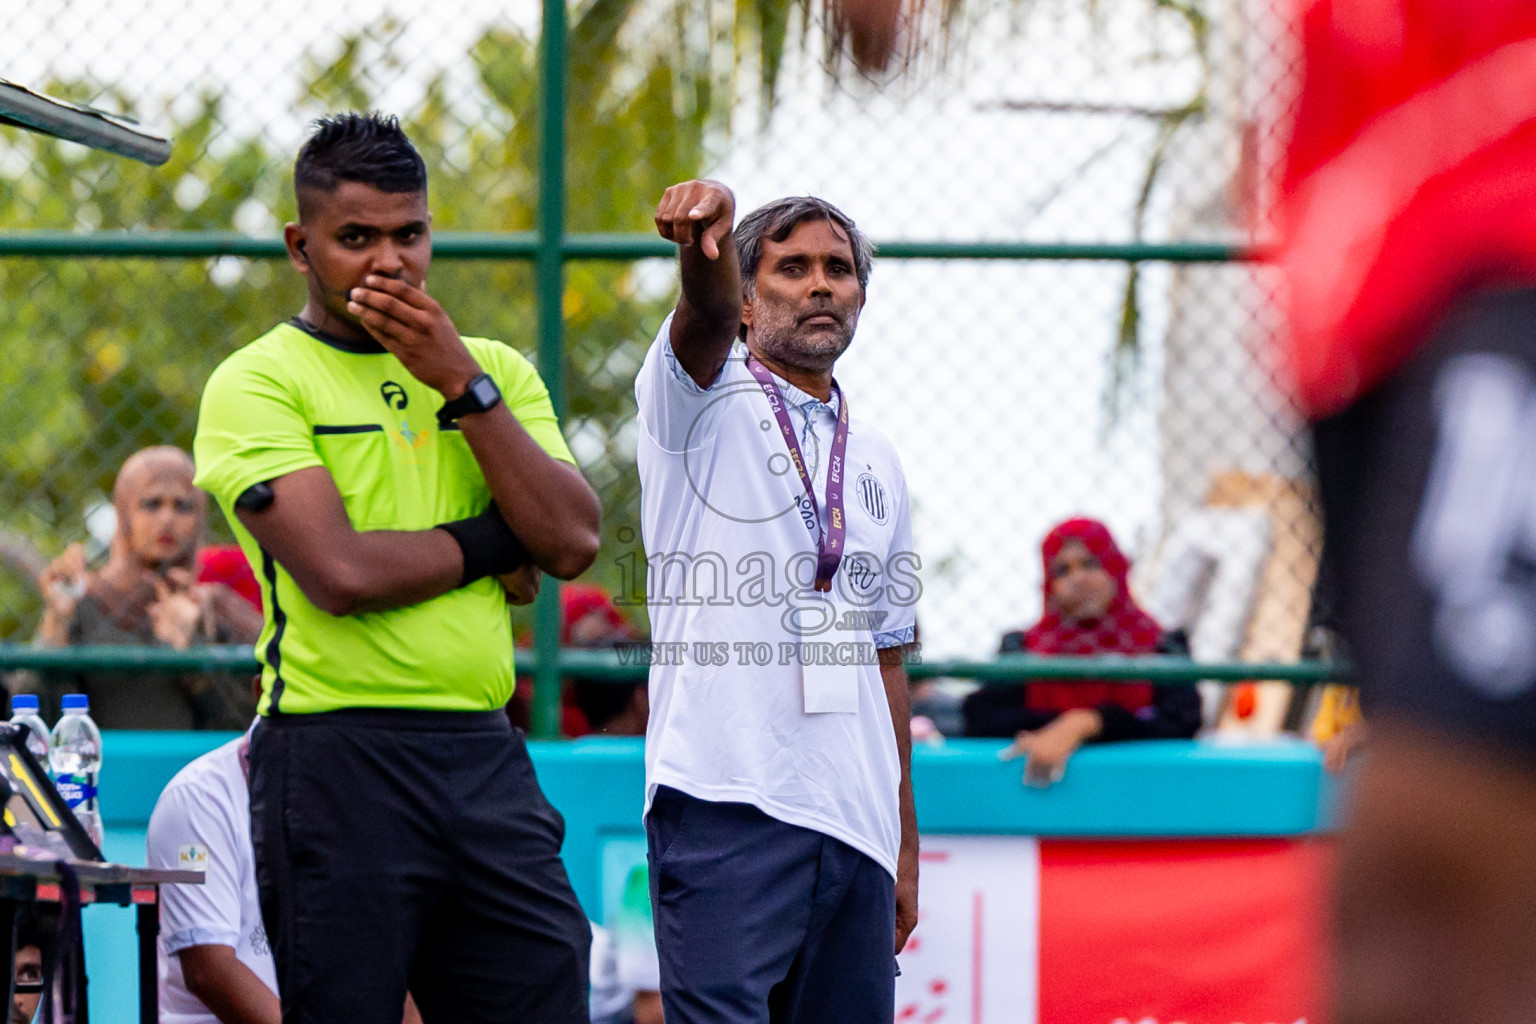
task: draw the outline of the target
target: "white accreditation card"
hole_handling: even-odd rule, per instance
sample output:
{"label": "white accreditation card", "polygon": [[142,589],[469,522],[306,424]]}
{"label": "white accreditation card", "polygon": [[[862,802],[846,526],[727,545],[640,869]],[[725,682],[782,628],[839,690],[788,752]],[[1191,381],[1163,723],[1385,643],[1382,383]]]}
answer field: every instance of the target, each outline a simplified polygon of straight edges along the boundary
{"label": "white accreditation card", "polygon": [[808,714],[843,713],[857,713],[859,701],[859,673],[856,665],[830,665],[809,663],[814,652],[807,651],[802,644],[802,654],[807,661],[801,665],[804,693],[804,711]]}
{"label": "white accreditation card", "polygon": [[[848,636],[833,628],[816,637],[802,639],[800,649],[804,704],[806,714],[857,713],[859,704],[859,669],[855,664],[834,664],[839,648],[846,646],[837,641]],[[835,623],[845,609],[841,602],[829,594],[821,597],[828,602]]]}

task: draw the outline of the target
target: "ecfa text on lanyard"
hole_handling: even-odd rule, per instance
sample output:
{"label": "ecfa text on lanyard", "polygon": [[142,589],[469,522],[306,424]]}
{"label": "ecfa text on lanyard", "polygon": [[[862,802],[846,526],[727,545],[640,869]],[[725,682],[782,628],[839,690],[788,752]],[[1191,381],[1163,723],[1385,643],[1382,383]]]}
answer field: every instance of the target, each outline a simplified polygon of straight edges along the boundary
{"label": "ecfa text on lanyard", "polygon": [[826,499],[829,523],[823,530],[813,484],[781,393],[769,370],[749,355],[745,363],[767,398],[810,503],[811,516],[805,524],[817,539],[817,568],[814,590],[828,592],[843,555],[846,536],[846,521],[843,498],[843,477],[848,435],[849,413],[847,400],[834,378],[832,388],[839,398],[839,409],[829,457]]}

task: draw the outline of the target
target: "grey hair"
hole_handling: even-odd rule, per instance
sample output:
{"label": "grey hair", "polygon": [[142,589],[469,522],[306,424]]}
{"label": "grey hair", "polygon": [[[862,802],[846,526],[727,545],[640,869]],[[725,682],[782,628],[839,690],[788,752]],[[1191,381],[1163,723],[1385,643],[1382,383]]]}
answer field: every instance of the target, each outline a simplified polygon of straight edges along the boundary
{"label": "grey hair", "polygon": [[855,274],[862,291],[866,290],[876,246],[857,228],[854,221],[832,204],[810,195],[783,198],[767,204],[744,217],[735,229],[734,235],[744,292],[747,297],[755,295],[755,278],[762,255],[764,238],[782,243],[799,224],[811,221],[828,221],[848,235],[853,254]]}

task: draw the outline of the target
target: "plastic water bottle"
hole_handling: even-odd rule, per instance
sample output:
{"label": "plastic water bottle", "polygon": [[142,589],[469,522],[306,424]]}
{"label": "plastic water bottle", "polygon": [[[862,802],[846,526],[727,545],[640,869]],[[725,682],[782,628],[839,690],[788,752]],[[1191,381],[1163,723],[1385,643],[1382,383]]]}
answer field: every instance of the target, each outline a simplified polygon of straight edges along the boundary
{"label": "plastic water bottle", "polygon": [[102,744],[100,731],[89,715],[89,698],[83,694],[65,694],[62,699],[63,714],[52,731],[49,761],[56,789],[95,843],[100,846],[103,839],[102,825],[97,799],[97,786],[102,757]]}
{"label": "plastic water bottle", "polygon": [[10,724],[26,729],[26,747],[45,770],[51,770],[49,755],[50,745],[50,732],[39,714],[39,701],[35,694],[18,694],[11,699],[11,717]]}

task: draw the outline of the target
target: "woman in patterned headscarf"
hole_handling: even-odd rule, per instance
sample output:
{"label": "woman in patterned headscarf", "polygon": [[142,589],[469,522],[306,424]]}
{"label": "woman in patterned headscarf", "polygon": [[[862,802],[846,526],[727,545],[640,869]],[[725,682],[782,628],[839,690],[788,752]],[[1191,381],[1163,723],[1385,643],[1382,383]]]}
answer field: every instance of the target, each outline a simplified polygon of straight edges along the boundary
{"label": "woman in patterned headscarf", "polygon": [[[193,461],[182,449],[157,445],[135,453],[122,465],[113,492],[117,525],[107,562],[98,572],[88,568],[83,548],[73,544],[41,574],[38,583],[46,604],[35,642],[43,646],[110,645],[156,645],[182,649],[197,644],[253,643],[261,629],[261,614],[226,586],[196,581],[196,553],[206,525],[206,496],[193,486]],[[50,678],[47,692],[82,691],[90,696],[92,716],[102,728],[167,729],[207,728],[236,729],[248,725],[254,709],[247,675],[236,673],[101,672]],[[20,689],[40,688],[34,676],[12,680]]]}
{"label": "woman in patterned headscarf", "polygon": [[[971,695],[964,704],[966,735],[1013,737],[1003,757],[1028,757],[1028,781],[1045,783],[1059,778],[1068,757],[1085,742],[1154,738],[1188,738],[1200,725],[1200,701],[1193,687],[1099,680],[1043,681],[984,688]],[[1152,654],[1164,649],[1161,626],[1135,603],[1128,586],[1129,562],[1102,522],[1079,518],[1062,522],[1042,542],[1043,614],[1030,630],[1005,634],[1001,653],[1080,656]]]}

